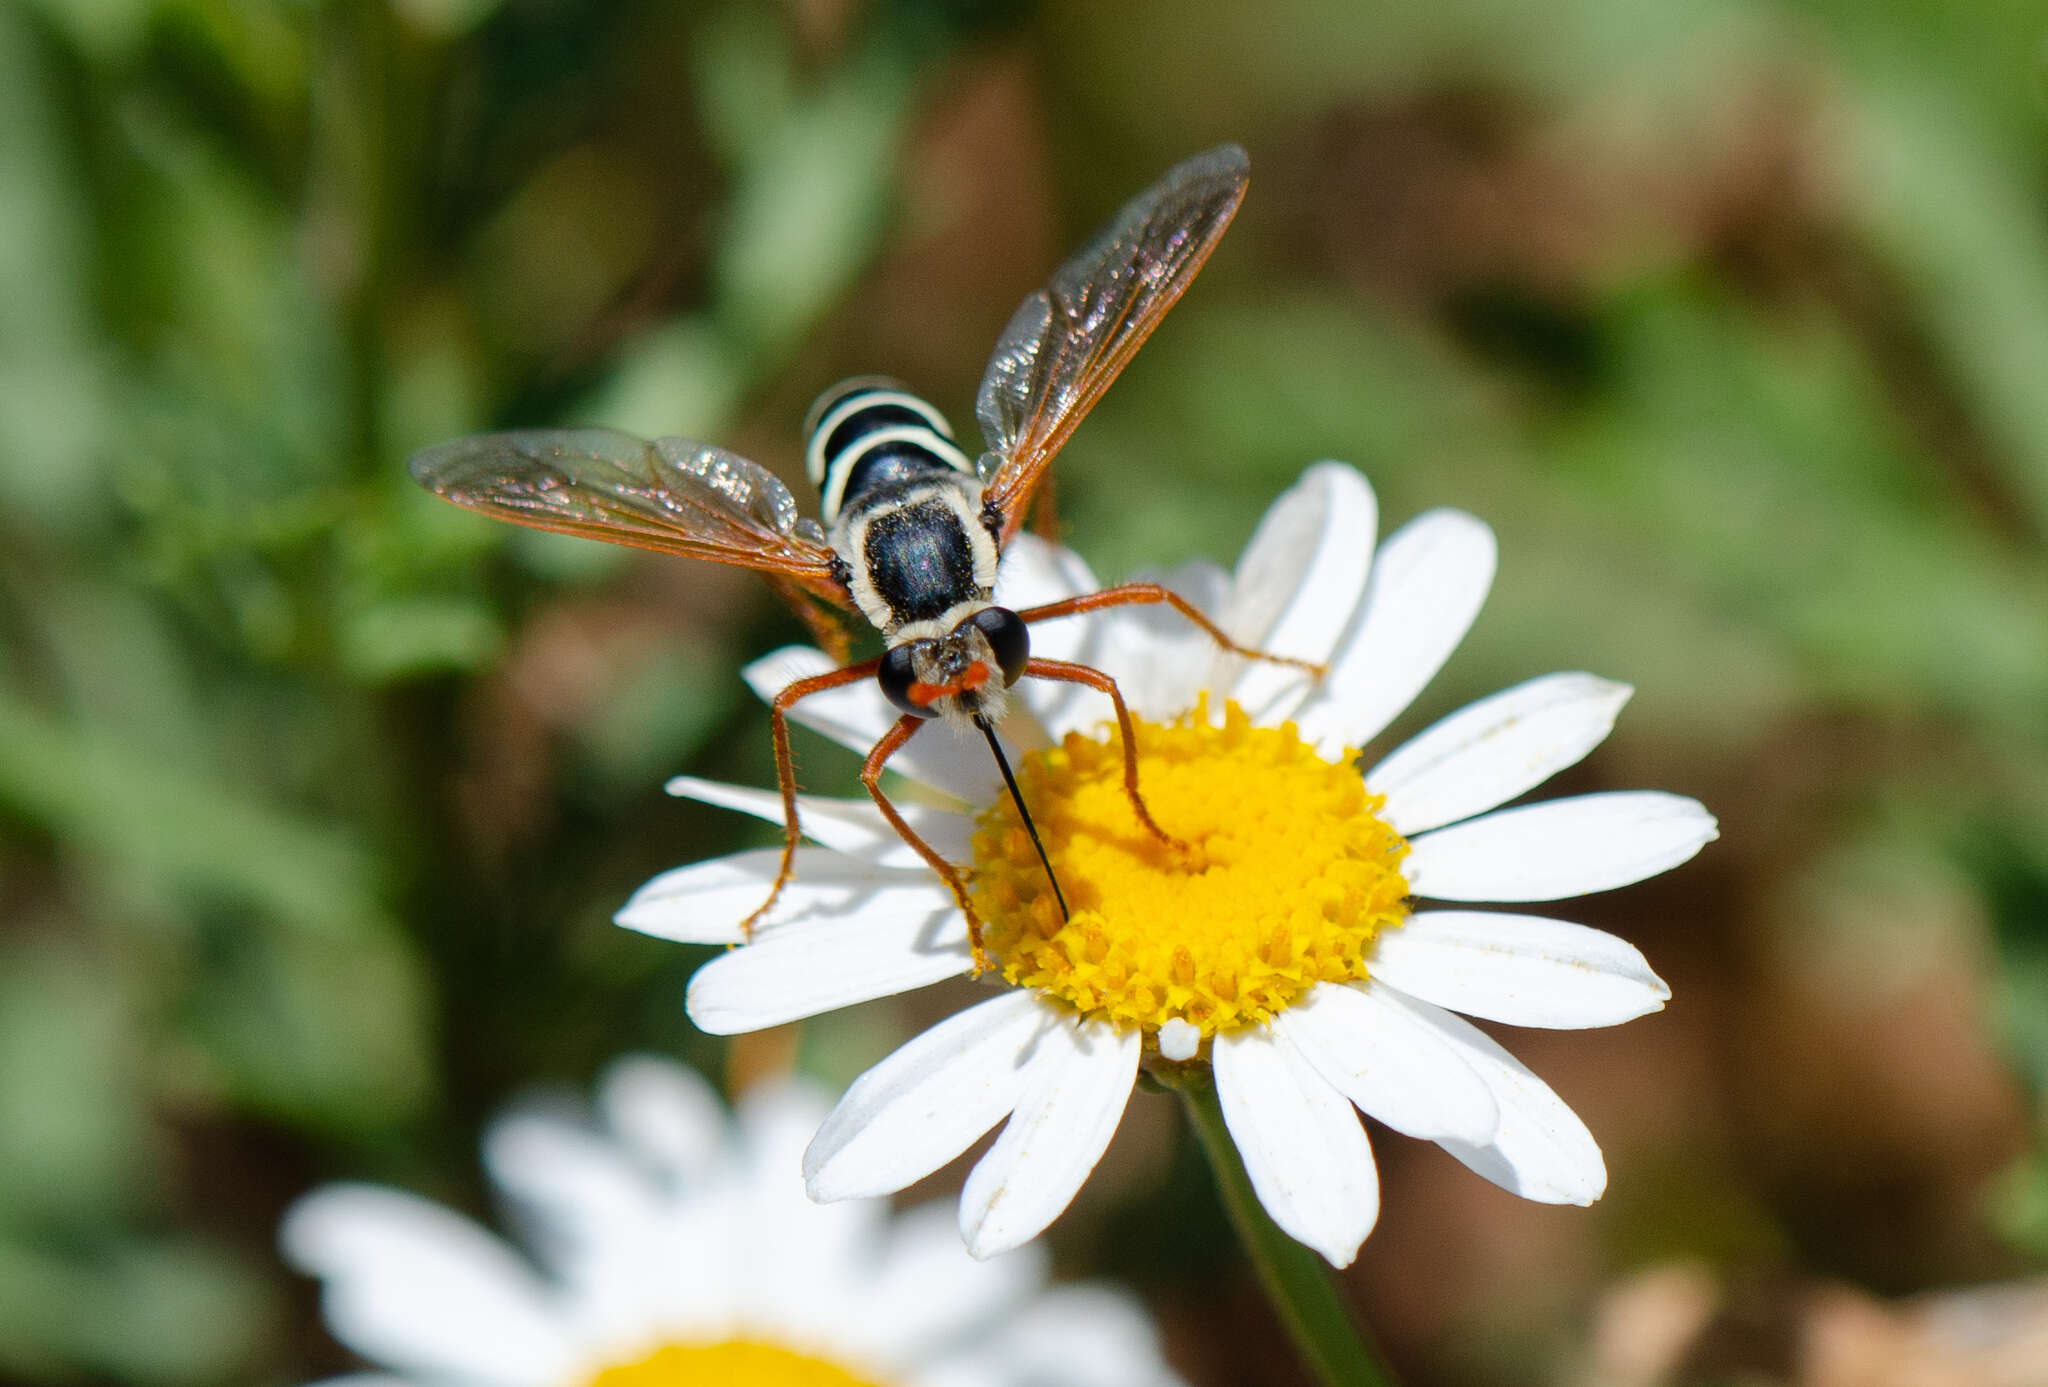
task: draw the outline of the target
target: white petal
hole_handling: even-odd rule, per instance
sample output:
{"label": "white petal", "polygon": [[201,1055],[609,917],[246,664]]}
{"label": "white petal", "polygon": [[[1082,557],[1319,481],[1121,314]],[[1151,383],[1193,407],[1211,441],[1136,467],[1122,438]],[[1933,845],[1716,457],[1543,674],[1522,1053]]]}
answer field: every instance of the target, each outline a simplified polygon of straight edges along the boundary
{"label": "white petal", "polygon": [[[780,849],[760,849],[697,863],[658,875],[642,886],[614,916],[614,923],[640,932],[684,943],[736,944],[744,941],[741,924],[767,900],[780,862]],[[773,910],[756,929],[756,938],[793,923],[842,915],[885,893],[894,898],[907,891],[921,891],[931,900],[951,903],[950,893],[936,883],[927,867],[908,872],[877,867],[825,849],[800,847],[794,857],[792,879],[786,883]]]}
{"label": "white petal", "polygon": [[[888,868],[929,870],[923,859],[900,837],[871,800],[798,796],[799,824],[807,839],[831,849]],[[742,812],[780,826],[785,821],[779,792],[679,775],[666,783],[666,793]],[[895,806],[914,830],[947,861],[963,862],[969,859],[973,825],[970,819],[949,809],[908,803]]]}
{"label": "white petal", "polygon": [[1381,932],[1368,962],[1370,975],[1409,995],[1464,1014],[1515,1025],[1570,1029],[1612,1025],[1661,1009],[1671,993],[1634,946],[1608,933],[1580,925],[1531,916],[1485,912],[1428,911],[1414,914],[1401,927]]}
{"label": "white petal", "polygon": [[[978,738],[971,743],[942,726],[927,726],[890,759],[887,768],[969,805],[987,804],[1002,789],[1001,775]],[[899,718],[871,678],[823,692],[797,702],[789,711],[790,720],[815,731],[865,757]],[[791,682],[839,668],[823,651],[792,645],[748,664],[742,675],[765,703]],[[1013,716],[1001,729],[1012,756],[1044,744],[1043,732],[1029,716]]]}
{"label": "white petal", "polygon": [[[1016,611],[1095,591],[1100,585],[1084,561],[1073,552],[1027,532],[1019,532],[1004,550],[993,597],[998,604]],[[1106,699],[1083,686],[1032,678],[1015,685],[1013,694],[1055,741],[1067,731],[1086,728],[1113,714]],[[1030,628],[1031,654],[1045,658],[1095,665],[1105,623],[1098,614],[1084,614],[1038,622]]]}
{"label": "white petal", "polygon": [[[896,718],[872,687],[862,682],[823,692],[798,702],[791,710],[791,718],[862,754]],[[791,645],[774,650],[742,667],[742,677],[763,704],[770,704],[783,689],[801,679],[828,673],[840,667],[832,658],[814,647]],[[844,716],[836,719],[833,726],[820,725],[819,717],[845,703]],[[851,691],[865,689],[871,697],[848,701]]]}
{"label": "white petal", "polygon": [[1545,901],[1616,888],[1661,873],[1688,860],[1718,835],[1715,820],[1697,801],[1665,792],[1637,791],[1591,794],[1504,810],[1426,834],[1413,841],[1402,871],[1414,895],[1434,899],[1468,901]]}
{"label": "white petal", "polygon": [[408,1375],[520,1387],[558,1382],[573,1364],[568,1335],[537,1278],[507,1247],[466,1219],[425,1200],[391,1190],[361,1185],[334,1185],[305,1197],[288,1212],[279,1234],[286,1260],[326,1282],[322,1308],[333,1335],[362,1355]]}
{"label": "white petal", "polygon": [[500,1115],[487,1127],[482,1144],[484,1163],[493,1181],[518,1207],[531,1245],[557,1277],[575,1280],[591,1258],[604,1255],[622,1232],[629,1236],[659,1210],[658,1191],[617,1145],[567,1115],[530,1106]]}
{"label": "white petal", "polygon": [[1363,602],[1322,686],[1297,715],[1301,734],[1327,757],[1337,758],[1347,746],[1363,746],[1404,710],[1434,675],[1464,635],[1482,605],[1495,571],[1496,546],[1492,531],[1475,517],[1452,510],[1433,510],[1415,518],[1382,543],[1374,562]]}
{"label": "white petal", "polygon": [[1349,1265],[1377,1219],[1380,1187],[1368,1140],[1350,1101],[1329,1084],[1284,1036],[1254,1026],[1217,1036],[1212,1047],[1214,1079],[1224,1119],[1262,1205],[1280,1228],[1339,1268]]}
{"label": "white petal", "polygon": [[1383,816],[1400,833],[1409,836],[1492,809],[1576,763],[1604,740],[1632,689],[1582,673],[1561,673],[1534,679],[1477,702],[1431,726],[1384,759],[1365,776],[1368,789],[1387,798]]}
{"label": "white petal", "polygon": [[[644,883],[612,917],[616,925],[683,943],[734,944],[743,941],[742,921],[766,900],[780,857],[772,850],[761,850],[697,863],[663,873]],[[785,910],[795,903],[787,900],[779,903]]]}
{"label": "white petal", "polygon": [[917,988],[967,972],[971,965],[964,919],[946,891],[928,886],[879,891],[856,911],[840,918],[783,926],[704,964],[691,978],[685,1005],[691,1020],[708,1034],[727,1035],[756,1030]]}
{"label": "white petal", "polygon": [[889,1217],[886,1202],[860,1199],[822,1206],[806,1197],[802,1155],[830,1107],[825,1091],[807,1081],[773,1080],[750,1087],[737,1104],[736,1123],[743,1135],[735,1161],[737,1224],[744,1246],[739,1273],[745,1292],[740,1308],[749,1325],[793,1344],[815,1343],[835,1335],[851,1317],[855,1296],[872,1272]]}
{"label": "white petal", "polygon": [[930,1361],[942,1346],[970,1342],[979,1346],[989,1338],[992,1326],[1015,1319],[1018,1307],[1037,1303],[1034,1295],[1046,1282],[1049,1256],[1037,1245],[983,1261],[970,1258],[962,1244],[953,1207],[934,1200],[895,1217],[881,1260],[865,1277],[856,1300],[861,1317],[851,1342],[863,1346],[865,1356],[891,1369],[884,1380],[916,1382],[914,1367]]}
{"label": "white petal", "polygon": [[997,604],[1015,610],[1047,604],[1091,591],[1100,586],[1084,560],[1077,553],[1023,530],[1012,538],[1002,555],[993,597]]}
{"label": "white petal", "polygon": [[1273,1027],[1293,1044],[1326,1081],[1367,1114],[1404,1134],[1430,1140],[1452,1137],[1477,1143],[1491,1139],[1498,1125],[1498,1107],[1487,1085],[1435,1027],[1418,1020],[1412,1012],[1381,995],[1373,986],[1322,983],[1273,1018]]}
{"label": "white petal", "polygon": [[[1103,633],[1096,647],[1097,666],[1114,678],[1133,713],[1156,721],[1168,721],[1188,711],[1200,691],[1208,687],[1218,652],[1212,639],[1175,610],[1162,605],[1116,607],[1103,614]],[[1196,560],[1157,580],[1208,616],[1220,611],[1230,592],[1230,577],[1214,563]],[[1095,717],[1098,724],[1114,716],[1106,699],[1100,699]]]}
{"label": "white petal", "polygon": [[1489,1037],[1460,1017],[1382,985],[1379,990],[1437,1027],[1487,1083],[1500,1107],[1500,1122],[1493,1140],[1483,1145],[1442,1139],[1439,1144],[1476,1173],[1513,1193],[1538,1202],[1585,1205],[1596,1201],[1606,1188],[1606,1168],[1597,1144],[1583,1122],[1547,1085]]}
{"label": "white petal", "polygon": [[1132,1297],[1101,1286],[1058,1286],[1034,1298],[968,1346],[961,1356],[919,1372],[911,1380],[911,1387],[1038,1387],[1056,1383],[1063,1387],[1184,1387],[1163,1359],[1157,1334],[1141,1306]]}
{"label": "white petal", "polygon": [[787,1193],[798,1205],[810,1203],[801,1188],[802,1155],[832,1106],[828,1092],[819,1084],[806,1078],[785,1076],[765,1079],[749,1086],[736,1103],[734,1125],[740,1130],[743,1153],[738,1164],[748,1175],[765,1176],[769,1186],[778,1196]]}
{"label": "white petal", "polygon": [[725,1140],[724,1108],[709,1084],[692,1069],[662,1057],[632,1053],[610,1063],[599,1084],[598,1104],[610,1127],[639,1158],[679,1178],[689,1179],[703,1172]]}
{"label": "white petal", "polygon": [[1120,1035],[1105,1022],[1061,1018],[1038,1035],[1037,1054],[1029,1060],[1024,1091],[1001,1135],[967,1178],[960,1200],[960,1226],[970,1254],[983,1259],[1022,1245],[1042,1231],[1066,1208],[1102,1155],[1120,1119],[1133,1087],[1142,1044],[1136,1029]]}
{"label": "white petal", "polygon": [[909,1041],[856,1080],[818,1131],[805,1156],[804,1171],[812,1199],[831,1200],[890,1193],[904,1187],[950,1161],[1011,1112],[1023,1090],[1026,1061],[1040,1035],[1060,1020],[1028,990],[1012,989],[961,1012]]}
{"label": "white petal", "polygon": [[[1327,461],[1315,464],[1269,508],[1237,563],[1230,602],[1220,623],[1238,643],[1267,652],[1327,664],[1364,596],[1377,528],[1376,498],[1365,478],[1346,463]],[[1238,668],[1231,694],[1259,724],[1285,720],[1311,691],[1310,677],[1300,671],[1260,661],[1234,661]]]}
{"label": "white petal", "polygon": [[[486,1168],[505,1199],[509,1214],[551,1279],[564,1317],[573,1323],[579,1343],[604,1342],[664,1316],[675,1246],[665,1233],[675,1207],[666,1189],[621,1146],[589,1125],[587,1109],[529,1101],[490,1124],[483,1145]],[[692,1254],[700,1260],[719,1255],[716,1248],[699,1247]]]}

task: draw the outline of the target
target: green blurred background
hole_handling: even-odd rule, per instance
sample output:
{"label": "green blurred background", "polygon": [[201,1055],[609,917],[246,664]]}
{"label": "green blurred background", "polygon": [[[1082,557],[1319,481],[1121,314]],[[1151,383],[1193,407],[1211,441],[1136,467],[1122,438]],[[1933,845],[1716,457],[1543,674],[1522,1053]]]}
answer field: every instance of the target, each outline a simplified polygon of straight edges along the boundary
{"label": "green blurred background", "polygon": [[[691,1031],[681,995],[700,953],[614,929],[609,912],[656,870],[766,839],[769,831],[659,793],[678,770],[768,784],[767,727],[736,669],[801,632],[748,575],[493,526],[418,493],[402,469],[413,448],[487,426],[578,421],[719,439],[801,483],[799,420],[816,390],[857,370],[899,374],[965,421],[983,360],[1008,311],[1106,214],[1181,155],[1232,138],[1253,153],[1253,192],[1211,267],[1070,446],[1058,469],[1063,533],[1104,575],[1235,552],[1268,499],[1319,456],[1363,467],[1391,524],[1439,503],[1475,510],[1501,533],[1501,581],[1470,639],[1397,734],[1509,681],[1579,666],[1639,687],[1614,739],[1561,787],[1650,786],[1696,794],[1721,816],[1724,839],[1667,879],[1560,911],[1634,939],[1676,989],[1669,1011],[1618,1031],[1509,1038],[1591,1122],[1614,1176],[1593,1212],[1522,1205],[1421,1145],[1379,1132],[1387,1211],[1346,1284],[1414,1384],[1882,1383],[1921,1353],[1966,1383],[2048,1382],[2048,1350],[2002,1378],[1980,1343],[2048,1320],[2048,1153],[2038,1113],[2048,1051],[2048,15],[2010,0],[1434,0],[1429,5],[763,0],[687,5],[556,0],[3,0],[0,64],[0,1379],[152,1385],[297,1381],[347,1365],[270,1245],[279,1210],[322,1178],[384,1178],[482,1212],[473,1140],[490,1110],[536,1081],[583,1085],[606,1056],[651,1047],[726,1076],[776,1060],[774,1040],[735,1053]],[[1200,1387],[1302,1381],[1237,1255],[1169,1101],[1141,1094],[1102,1172],[1050,1237],[1063,1272],[1126,1277],[1158,1311],[1177,1364]],[[799,1044],[805,1067],[840,1081],[958,1000],[942,990],[816,1022]],[[850,788],[854,758],[813,739],[799,746],[813,788]]]}

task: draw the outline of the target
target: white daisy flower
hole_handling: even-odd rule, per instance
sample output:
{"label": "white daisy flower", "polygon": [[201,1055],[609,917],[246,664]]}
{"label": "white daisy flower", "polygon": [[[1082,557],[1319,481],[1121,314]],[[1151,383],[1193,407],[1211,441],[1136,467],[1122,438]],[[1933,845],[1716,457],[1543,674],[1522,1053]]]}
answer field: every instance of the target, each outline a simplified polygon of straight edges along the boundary
{"label": "white daisy flower", "polygon": [[[1716,835],[1715,821],[1695,800],[1658,792],[1600,793],[1500,809],[1599,744],[1631,690],[1585,673],[1551,674],[1478,701],[1357,772],[1353,760],[1422,690],[1472,623],[1494,576],[1495,539],[1482,521],[1449,509],[1419,515],[1374,550],[1377,502],[1362,475],[1336,462],[1317,464],[1266,514],[1232,575],[1194,565],[1173,583],[1243,645],[1328,666],[1320,682],[1288,667],[1219,655],[1203,634],[1159,608],[1126,608],[1033,627],[1034,651],[1108,670],[1139,716],[1140,787],[1156,821],[1197,848],[1198,861],[1177,860],[1131,816],[1107,699],[1077,686],[1020,681],[1003,732],[1073,915],[1063,922],[985,746],[929,728],[890,763],[922,788],[905,812],[916,830],[968,873],[1001,992],[917,1037],[856,1081],[805,1153],[810,1194],[828,1201],[896,1190],[937,1169],[1009,1119],[964,1186],[959,1219],[969,1251],[985,1257],[1025,1244],[1065,1208],[1111,1139],[1141,1066],[1210,1065],[1224,1117],[1261,1201],[1279,1226],[1338,1266],[1348,1265],[1378,1216],[1376,1167],[1355,1107],[1400,1132],[1434,1141],[1485,1178],[1534,1201],[1590,1204],[1607,1179],[1598,1144],[1558,1095],[1458,1013],[1517,1026],[1609,1026],[1661,1008],[1669,992],[1635,948],[1608,933],[1540,916],[1456,908],[1458,903],[1547,901],[1626,885],[1683,863]],[[961,911],[868,802],[804,797],[796,875],[751,941],[702,967],[689,989],[689,1015],[713,1034],[755,1030],[973,971]],[[680,941],[735,944],[777,871],[772,849],[692,865],[653,879],[617,915],[621,925]],[[1018,609],[1097,586],[1075,555],[1020,535],[1005,554],[996,600]],[[799,702],[792,717],[860,752],[896,718],[875,688],[861,684]],[[670,791],[781,821],[776,793],[684,777]],[[821,652],[789,648],[748,668],[761,696],[830,666]]]}
{"label": "white daisy flower", "polygon": [[822,1095],[792,1084],[757,1088],[743,1099],[731,1124],[703,1080],[675,1063],[632,1056],[614,1064],[600,1085],[596,1114],[529,1108],[498,1119],[483,1142],[487,1170],[535,1254],[535,1263],[461,1215],[413,1195],[372,1185],[330,1185],[305,1197],[287,1213],[279,1238],[288,1261],[324,1281],[323,1310],[334,1337],[387,1371],[333,1380],[329,1387],[679,1387],[712,1382],[728,1387],[1179,1387],[1144,1316],[1127,1297],[1096,1286],[1046,1290],[1046,1260],[1030,1251],[979,1263],[964,1253],[947,1211],[927,1206],[896,1218],[879,1199],[818,1206],[804,1196],[799,1157],[829,1105]]}

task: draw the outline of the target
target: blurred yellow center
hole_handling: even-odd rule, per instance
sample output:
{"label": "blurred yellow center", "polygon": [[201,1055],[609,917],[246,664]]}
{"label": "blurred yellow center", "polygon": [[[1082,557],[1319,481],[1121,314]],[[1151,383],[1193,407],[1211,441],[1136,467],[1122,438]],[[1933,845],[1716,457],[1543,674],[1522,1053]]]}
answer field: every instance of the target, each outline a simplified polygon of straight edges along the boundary
{"label": "blurred yellow center", "polygon": [[1371,940],[1406,917],[1405,841],[1377,816],[1382,798],[1368,794],[1349,756],[1334,765],[1301,740],[1294,726],[1255,728],[1240,707],[1227,703],[1222,727],[1212,726],[1205,702],[1170,726],[1137,720],[1138,787],[1155,822],[1193,849],[1185,855],[1162,843],[1136,820],[1123,784],[1123,753],[1117,738],[1069,735],[1061,746],[1025,757],[1019,767],[1019,783],[1073,914],[1063,921],[1046,875],[1007,796],[981,815],[973,841],[972,894],[991,956],[1009,981],[1062,999],[1084,1014],[1152,1032],[1178,1018],[1208,1035],[1267,1020],[1316,982],[1363,979]]}
{"label": "blurred yellow center", "polygon": [[877,1387],[868,1379],[859,1377],[830,1362],[765,1343],[737,1340],[701,1345],[664,1345],[639,1361],[606,1368],[589,1380],[587,1387],[720,1387]]}

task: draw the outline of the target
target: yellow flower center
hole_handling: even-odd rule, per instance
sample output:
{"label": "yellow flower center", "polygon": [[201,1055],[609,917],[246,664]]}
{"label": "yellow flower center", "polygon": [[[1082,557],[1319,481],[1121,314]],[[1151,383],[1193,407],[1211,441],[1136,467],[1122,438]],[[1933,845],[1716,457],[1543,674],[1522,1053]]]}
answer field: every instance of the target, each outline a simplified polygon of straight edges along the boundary
{"label": "yellow flower center", "polygon": [[667,1344],[637,1361],[605,1368],[589,1380],[587,1387],[732,1387],[878,1387],[833,1363],[770,1344],[742,1339],[698,1345]]}
{"label": "yellow flower center", "polygon": [[1020,786],[1073,915],[1063,920],[1046,875],[1007,796],[981,815],[973,841],[971,890],[990,954],[1010,982],[1060,998],[1082,1013],[1153,1034],[1175,1019],[1194,1026],[1202,1037],[1267,1020],[1317,982],[1363,979],[1371,940],[1406,917],[1405,841],[1376,815],[1383,799],[1367,793],[1349,755],[1334,765],[1301,740],[1294,726],[1255,728],[1237,704],[1226,704],[1222,727],[1212,725],[1205,699],[1189,716],[1166,726],[1137,719],[1138,784],[1153,820],[1192,849],[1178,853],[1140,825],[1125,791],[1123,750],[1112,732],[1095,738],[1070,733],[1061,746],[1027,756],[1018,767]]}

